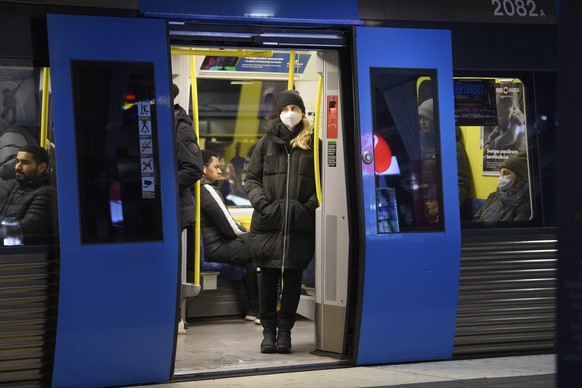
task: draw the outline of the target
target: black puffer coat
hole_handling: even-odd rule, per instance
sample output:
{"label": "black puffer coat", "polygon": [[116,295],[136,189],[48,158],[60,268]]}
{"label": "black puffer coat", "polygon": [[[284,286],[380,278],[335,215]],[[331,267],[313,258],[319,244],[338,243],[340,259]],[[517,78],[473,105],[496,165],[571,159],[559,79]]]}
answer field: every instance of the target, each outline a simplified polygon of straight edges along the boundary
{"label": "black puffer coat", "polygon": [[174,122],[176,134],[176,144],[178,164],[178,179],[180,202],[180,218],[182,229],[195,223],[195,214],[194,199],[191,191],[193,186],[203,175],[203,166],[202,155],[192,125],[192,119],[180,105],[176,104],[174,107]]}
{"label": "black puffer coat", "polygon": [[293,148],[281,138],[281,131],[289,131],[277,118],[264,137],[260,139],[252,155],[246,174],[245,187],[254,210],[251,223],[251,237],[250,248],[254,263],[258,267],[274,268],[305,269],[313,257],[315,245],[315,210],[318,206],[315,188],[313,148],[306,150],[299,148]]}
{"label": "black puffer coat", "polygon": [[44,175],[39,179],[24,185],[13,179],[6,181],[0,181],[0,217],[14,217],[21,221],[21,229],[24,239],[24,244],[32,244],[48,242],[52,242],[55,233],[56,215],[56,191],[54,187],[48,184],[49,175]]}

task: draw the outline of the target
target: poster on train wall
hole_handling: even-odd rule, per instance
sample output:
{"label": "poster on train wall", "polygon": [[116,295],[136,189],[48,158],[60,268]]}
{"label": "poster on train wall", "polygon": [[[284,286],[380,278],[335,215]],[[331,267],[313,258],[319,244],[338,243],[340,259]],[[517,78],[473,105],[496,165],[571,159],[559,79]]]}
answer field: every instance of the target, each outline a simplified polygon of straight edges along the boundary
{"label": "poster on train wall", "polygon": [[455,79],[454,86],[455,125],[459,126],[493,126],[497,124],[496,95],[496,85],[494,80]]}
{"label": "poster on train wall", "polygon": [[495,88],[495,94],[497,117],[497,123],[494,125],[488,125],[482,126],[481,136],[481,140],[483,152],[483,175],[499,175],[499,169],[506,159],[519,152],[525,152],[527,149],[527,142],[525,106],[523,84],[519,82],[509,82],[507,83],[496,83]]}
{"label": "poster on train wall", "polygon": [[[205,56],[199,70],[229,71],[242,72],[261,72],[284,73],[288,73],[289,69],[290,54],[286,53],[275,53],[271,56],[265,57],[261,56],[249,57]],[[301,53],[295,56],[295,74],[303,74],[312,54]]]}
{"label": "poster on train wall", "polygon": [[31,128],[30,127],[39,127],[39,103],[38,88],[35,82],[35,70],[31,68],[22,68],[4,67],[0,66],[0,106],[1,110],[0,117],[0,126],[12,125]]}

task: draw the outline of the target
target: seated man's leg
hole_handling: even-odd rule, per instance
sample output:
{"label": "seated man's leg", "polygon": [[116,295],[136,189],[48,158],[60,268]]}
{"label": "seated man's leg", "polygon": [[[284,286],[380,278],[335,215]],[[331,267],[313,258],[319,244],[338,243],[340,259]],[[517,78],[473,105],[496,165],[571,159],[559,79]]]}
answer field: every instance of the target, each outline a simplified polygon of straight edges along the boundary
{"label": "seated man's leg", "polygon": [[214,251],[210,257],[206,258],[207,261],[218,262],[240,265],[245,267],[247,274],[243,281],[247,298],[249,304],[247,314],[250,320],[255,320],[258,314],[259,309],[258,302],[258,285],[256,268],[253,263],[250,254],[247,235],[245,235],[221,244],[219,248]]}

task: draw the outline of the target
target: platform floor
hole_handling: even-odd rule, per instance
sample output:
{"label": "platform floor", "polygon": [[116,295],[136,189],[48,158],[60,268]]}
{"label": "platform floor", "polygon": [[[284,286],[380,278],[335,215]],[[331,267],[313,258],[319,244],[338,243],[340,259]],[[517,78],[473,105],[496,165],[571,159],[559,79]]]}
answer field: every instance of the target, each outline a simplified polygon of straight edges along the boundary
{"label": "platform floor", "polygon": [[292,333],[293,350],[292,354],[260,354],[259,348],[263,327],[238,319],[206,321],[190,323],[188,334],[178,336],[174,381],[166,384],[147,385],[147,387],[172,388],[221,387],[386,387],[402,386],[406,387],[447,388],[468,387],[547,388],[556,386],[555,355],[540,355],[413,363],[363,367],[351,367],[341,360],[314,352],[314,323],[306,319],[299,320]]}
{"label": "platform floor", "polygon": [[534,356],[506,357],[453,361],[447,361],[364,367],[353,367],[286,373],[281,373],[192,381],[179,381],[165,384],[151,385],[147,387],[172,388],[220,387],[339,387],[372,387],[445,388],[493,387],[510,388],[548,388],[556,386],[555,355],[536,355]]}

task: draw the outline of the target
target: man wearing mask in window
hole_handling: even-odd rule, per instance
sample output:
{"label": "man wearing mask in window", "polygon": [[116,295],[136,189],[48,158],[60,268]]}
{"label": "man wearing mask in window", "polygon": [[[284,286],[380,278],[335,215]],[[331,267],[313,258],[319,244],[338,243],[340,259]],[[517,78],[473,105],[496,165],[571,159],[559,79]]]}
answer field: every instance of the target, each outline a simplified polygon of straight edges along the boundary
{"label": "man wearing mask in window", "polygon": [[476,214],[473,221],[484,222],[507,221],[525,221],[530,219],[531,213],[528,179],[528,166],[526,153],[519,153],[507,159],[500,168],[500,176],[497,190],[489,195],[485,203],[482,207]]}

